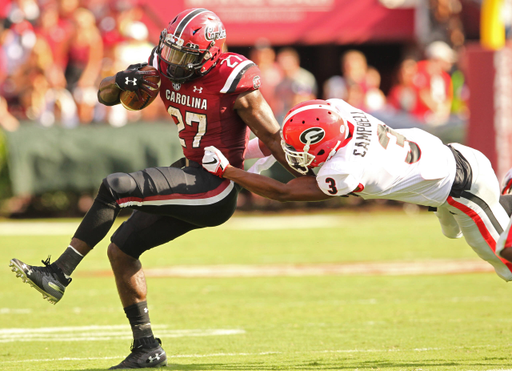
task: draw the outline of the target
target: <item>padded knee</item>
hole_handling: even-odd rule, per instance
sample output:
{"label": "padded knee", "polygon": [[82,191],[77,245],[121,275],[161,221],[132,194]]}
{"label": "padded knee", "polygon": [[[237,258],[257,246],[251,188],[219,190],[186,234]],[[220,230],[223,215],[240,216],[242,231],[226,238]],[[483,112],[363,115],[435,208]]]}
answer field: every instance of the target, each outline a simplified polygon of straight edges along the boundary
{"label": "padded knee", "polygon": [[118,194],[126,194],[131,192],[135,190],[137,186],[135,181],[129,174],[123,173],[114,173],[109,175],[104,179],[104,183],[114,192]]}

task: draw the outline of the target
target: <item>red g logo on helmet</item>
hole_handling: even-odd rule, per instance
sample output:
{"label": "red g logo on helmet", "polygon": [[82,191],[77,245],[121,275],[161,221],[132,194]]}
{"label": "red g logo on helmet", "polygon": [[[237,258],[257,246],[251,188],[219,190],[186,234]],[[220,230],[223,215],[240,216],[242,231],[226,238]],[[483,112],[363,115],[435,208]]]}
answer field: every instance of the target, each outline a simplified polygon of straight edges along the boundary
{"label": "red g logo on helmet", "polygon": [[299,138],[302,143],[307,144],[309,143],[310,145],[315,144],[321,141],[325,136],[325,130],[321,128],[317,127],[313,127],[315,128],[310,128],[306,130],[301,134]]}

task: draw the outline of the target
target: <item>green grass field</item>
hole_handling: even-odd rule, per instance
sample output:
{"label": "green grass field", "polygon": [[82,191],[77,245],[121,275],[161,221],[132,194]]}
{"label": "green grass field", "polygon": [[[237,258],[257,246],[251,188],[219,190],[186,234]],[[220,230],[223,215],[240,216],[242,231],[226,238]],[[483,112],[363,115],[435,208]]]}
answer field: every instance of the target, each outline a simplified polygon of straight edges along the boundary
{"label": "green grass field", "polygon": [[[169,357],[168,369],[185,370],[499,370],[512,369],[511,330],[512,289],[494,273],[421,274],[421,270],[415,274],[296,275],[206,277],[148,276],[150,314],[156,336],[160,337]],[[84,261],[74,274],[74,279],[61,302],[54,306],[43,300],[41,295],[17,278],[7,266],[12,256],[34,265],[51,254],[55,259],[66,247],[79,220],[0,222],[0,370],[103,370],[121,361],[129,352],[131,333],[118,298],[105,251],[108,243],[105,239]],[[394,212],[308,214],[261,218],[237,215],[224,226],[193,232],[171,243],[142,255],[143,266],[150,272],[157,268],[182,267],[276,267],[292,264],[296,267],[363,263],[406,262],[419,267],[425,262],[479,260],[463,240],[450,240],[442,236],[436,217],[424,211],[414,215]]]}

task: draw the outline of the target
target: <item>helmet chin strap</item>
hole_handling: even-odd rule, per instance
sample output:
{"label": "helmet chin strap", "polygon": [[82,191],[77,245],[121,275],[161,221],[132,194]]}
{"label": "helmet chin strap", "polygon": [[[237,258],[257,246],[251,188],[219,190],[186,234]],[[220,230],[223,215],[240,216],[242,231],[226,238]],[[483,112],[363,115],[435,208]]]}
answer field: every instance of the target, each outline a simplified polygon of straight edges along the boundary
{"label": "helmet chin strap", "polygon": [[339,146],[340,146],[341,142],[342,141],[337,141],[337,143],[334,147],[330,152],[327,158],[326,157],[326,161],[330,160],[336,153]]}
{"label": "helmet chin strap", "polygon": [[303,152],[307,154],[309,153],[310,145],[311,140],[309,139],[308,138],[307,142],[303,148]]}
{"label": "helmet chin strap", "polygon": [[[308,139],[304,147],[303,148],[303,160],[304,164],[307,162],[307,157],[306,157],[309,153],[310,146],[311,140],[312,139]],[[303,167],[308,168],[308,165],[304,165],[305,166]]]}

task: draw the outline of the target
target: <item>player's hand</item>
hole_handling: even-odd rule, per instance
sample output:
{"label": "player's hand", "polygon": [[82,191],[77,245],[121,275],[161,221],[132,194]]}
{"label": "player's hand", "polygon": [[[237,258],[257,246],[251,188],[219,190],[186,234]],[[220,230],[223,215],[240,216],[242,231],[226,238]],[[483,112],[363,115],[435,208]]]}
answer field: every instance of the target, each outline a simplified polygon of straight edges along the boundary
{"label": "player's hand", "polygon": [[124,91],[136,91],[139,95],[140,99],[140,89],[145,90],[149,93],[149,89],[158,89],[158,85],[156,83],[149,81],[144,77],[149,76],[157,76],[159,71],[155,70],[141,71],[140,69],[148,65],[146,63],[131,64],[126,70],[118,72],[115,77],[115,82],[118,88]]}
{"label": "player's hand", "polygon": [[204,155],[202,161],[202,166],[209,172],[217,176],[222,178],[225,171],[229,164],[229,162],[219,149],[213,146],[209,146],[204,148]]}

